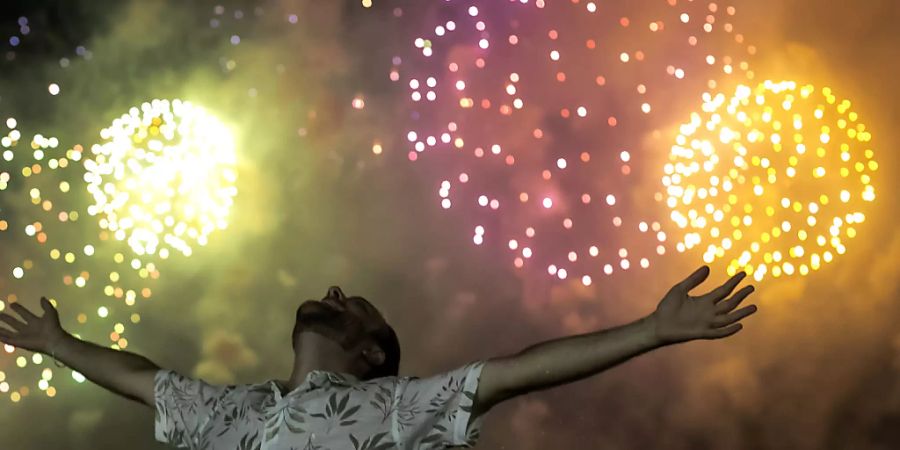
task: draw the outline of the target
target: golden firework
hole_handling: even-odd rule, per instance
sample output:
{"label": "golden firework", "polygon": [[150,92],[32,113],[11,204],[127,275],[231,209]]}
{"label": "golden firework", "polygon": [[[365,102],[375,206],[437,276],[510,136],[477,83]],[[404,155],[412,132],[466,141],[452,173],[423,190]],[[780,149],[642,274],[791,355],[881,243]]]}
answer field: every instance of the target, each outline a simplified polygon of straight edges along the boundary
{"label": "golden firework", "polygon": [[739,85],[733,96],[705,94],[701,111],[691,114],[690,122],[681,125],[663,177],[671,219],[684,234],[675,247],[680,253],[696,247],[704,248],[703,259],[708,263],[721,258],[729,258],[728,273],[746,270],[759,282],[768,274],[774,276],[807,275],[846,251],[845,243],[856,236],[858,225],[865,221],[864,204],[876,198],[871,176],[879,168],[870,145],[871,135],[847,99],[839,99],[828,86],[820,89],[791,81],[777,82],[767,81],[754,87]]}

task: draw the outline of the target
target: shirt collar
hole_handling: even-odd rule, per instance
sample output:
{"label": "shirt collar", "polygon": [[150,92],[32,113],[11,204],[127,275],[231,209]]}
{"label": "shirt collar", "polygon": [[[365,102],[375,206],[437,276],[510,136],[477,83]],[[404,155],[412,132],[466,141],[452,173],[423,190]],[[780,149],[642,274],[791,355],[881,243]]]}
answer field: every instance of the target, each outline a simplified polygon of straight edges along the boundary
{"label": "shirt collar", "polygon": [[327,380],[332,384],[336,384],[348,386],[359,382],[359,379],[354,375],[349,373],[337,372],[323,371],[315,370],[309,375],[315,374],[316,380]]}
{"label": "shirt collar", "polygon": [[[309,390],[315,389],[323,386],[327,384],[332,385],[352,386],[360,381],[355,375],[349,373],[325,371],[326,370],[313,370],[307,374],[305,380],[292,391],[285,393],[288,395],[295,391],[304,389]],[[286,388],[277,380],[270,380],[269,384],[275,392],[280,393]]]}

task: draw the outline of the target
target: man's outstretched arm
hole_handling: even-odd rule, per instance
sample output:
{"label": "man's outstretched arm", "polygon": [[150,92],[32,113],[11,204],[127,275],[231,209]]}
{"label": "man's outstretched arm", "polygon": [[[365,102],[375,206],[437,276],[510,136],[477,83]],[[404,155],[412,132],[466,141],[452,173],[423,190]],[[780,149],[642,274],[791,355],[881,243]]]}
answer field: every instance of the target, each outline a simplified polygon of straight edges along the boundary
{"label": "man's outstretched arm", "polygon": [[0,321],[4,322],[12,331],[6,328],[0,327],[0,341],[16,347],[36,352],[55,355],[56,359],[77,371],[96,384],[117,394],[152,407],[154,406],[154,378],[159,367],[145,357],[132,353],[103,347],[74,337],[61,327],[57,311],[50,301],[42,296],[41,303],[44,314],[39,317],[18,303],[11,303],[10,308],[17,313],[21,320],[8,313],[0,313]]}
{"label": "man's outstretched arm", "polygon": [[640,354],[666,345],[698,339],[718,339],[733,335],[743,327],[738,322],[756,311],[755,304],[734,310],[753,290],[752,286],[746,286],[727,299],[744,277],[744,272],[739,273],[711,292],[695,297],[687,293],[708,278],[710,268],[703,266],[687,278],[670,289],[652,314],[629,324],[597,332],[566,337],[536,344],[514,355],[488,360],[483,368],[473,406],[473,418],[487,411],[494,405],[512,397],[576,381],[601,372]]}

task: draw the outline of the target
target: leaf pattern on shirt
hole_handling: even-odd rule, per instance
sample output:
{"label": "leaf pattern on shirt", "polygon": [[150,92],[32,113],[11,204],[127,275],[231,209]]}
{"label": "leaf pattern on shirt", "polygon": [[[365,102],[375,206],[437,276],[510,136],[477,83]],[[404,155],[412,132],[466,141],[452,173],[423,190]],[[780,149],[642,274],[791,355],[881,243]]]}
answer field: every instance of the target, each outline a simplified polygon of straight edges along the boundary
{"label": "leaf pattern on shirt", "polygon": [[352,418],[360,409],[362,405],[357,405],[347,408],[351,395],[348,391],[339,401],[336,392],[330,395],[326,404],[324,413],[314,413],[310,415],[327,421],[327,426],[326,433],[329,433],[334,425],[334,421],[337,420],[340,427],[346,427],[354,424],[358,421]]}
{"label": "leaf pattern on shirt", "polygon": [[405,428],[416,424],[416,418],[419,417],[420,411],[420,406],[418,400],[419,392],[414,392],[412,396],[401,398],[397,408],[397,412],[398,424],[401,430]]}
{"label": "leaf pattern on shirt", "polygon": [[394,409],[392,398],[392,390],[383,386],[376,386],[374,394],[368,405],[371,406],[382,414],[382,423],[390,416]]}
{"label": "leaf pattern on shirt", "polygon": [[185,438],[185,429],[169,429],[164,431],[164,442],[171,443],[177,445],[186,441]]}
{"label": "leaf pattern on shirt", "polygon": [[238,443],[236,450],[260,450],[261,443],[258,437],[260,432],[256,431],[252,435],[248,433],[244,435]]}
{"label": "leaf pattern on shirt", "polygon": [[231,398],[223,399],[223,400],[219,407],[222,412],[223,410],[222,419],[224,426],[217,435],[218,438],[231,429],[241,426],[243,423],[248,421],[248,414],[250,410],[250,405],[246,403],[238,404]]}
{"label": "leaf pattern on shirt", "polygon": [[[446,410],[446,404],[450,398],[458,394],[462,389],[462,384],[464,380],[460,379],[455,379],[451,376],[441,387],[441,389],[429,402],[429,408],[425,410],[428,415],[439,411]],[[455,410],[450,412],[455,414]]]}
{"label": "leaf pattern on shirt", "polygon": [[478,438],[480,424],[473,422],[467,424],[457,421],[469,419],[478,377],[473,375],[481,366],[471,364],[425,379],[414,377],[390,377],[361,381],[348,374],[314,371],[295,389],[284,395],[276,380],[250,385],[216,386],[169,371],[161,370],[157,373],[154,393],[157,410],[154,436],[159,440],[182,448],[205,449],[270,450],[341,450],[442,449],[455,446],[471,447]]}
{"label": "leaf pattern on shirt", "polygon": [[[183,379],[170,381],[171,394],[175,405],[177,409],[185,411],[191,414],[197,414],[203,408],[207,408],[211,409],[217,399],[213,396],[205,395],[203,386],[196,387],[187,385],[185,381],[186,377],[179,375]],[[198,395],[201,395],[200,402],[198,402]]]}
{"label": "leaf pattern on shirt", "polygon": [[297,434],[301,434],[305,432],[303,426],[306,420],[304,416],[307,415],[307,411],[301,406],[295,406],[287,403],[273,413],[273,415],[266,420],[265,429],[265,433],[266,441],[272,440],[277,432],[284,426],[292,433]]}
{"label": "leaf pattern on shirt", "polygon": [[154,393],[163,392],[171,403],[171,407],[166,408],[158,403],[156,405],[158,420],[173,423],[180,420],[182,426],[163,429],[161,434],[170,442],[183,447],[199,447],[197,442],[204,438],[204,431],[222,394],[231,392],[227,387],[213,386],[201,380],[193,380],[177,372],[160,370],[154,375]]}
{"label": "leaf pattern on shirt", "polygon": [[429,434],[419,442],[421,446],[425,444],[432,445],[436,445],[448,431],[446,427],[440,424],[436,424]]}
{"label": "leaf pattern on shirt", "polygon": [[361,442],[351,433],[349,437],[353,445],[354,450],[385,450],[393,448],[396,444],[390,441],[380,442],[389,433],[385,432],[382,432],[369,437],[369,438]]}
{"label": "leaf pattern on shirt", "polygon": [[[424,411],[421,410],[421,403],[418,399],[419,391],[414,391],[412,397],[401,399],[398,412],[398,419],[401,429],[422,423],[418,416],[433,417],[437,422],[431,428],[426,436],[417,442],[425,448],[444,448],[440,444],[451,431],[442,422],[451,422],[455,417],[456,408],[447,408],[448,402],[461,391],[464,380],[449,376],[436,392],[428,393],[431,397]],[[410,381],[416,382],[421,381],[420,377],[412,377]]]}
{"label": "leaf pattern on shirt", "polygon": [[[312,442],[312,436],[307,437],[307,441],[306,445],[301,449],[304,450],[328,450],[323,447]],[[300,448],[291,447],[291,450],[300,450]]]}

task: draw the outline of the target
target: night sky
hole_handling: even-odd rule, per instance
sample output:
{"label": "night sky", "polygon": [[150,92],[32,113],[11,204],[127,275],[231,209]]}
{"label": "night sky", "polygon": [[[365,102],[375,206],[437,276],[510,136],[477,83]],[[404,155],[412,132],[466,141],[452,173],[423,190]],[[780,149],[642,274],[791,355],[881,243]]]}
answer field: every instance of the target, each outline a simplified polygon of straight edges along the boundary
{"label": "night sky", "polygon": [[[767,206],[778,208],[781,197],[813,198],[842,185],[837,150],[816,179],[772,183],[777,194],[753,195],[754,181],[735,189],[756,208],[722,258],[703,259],[711,235],[703,230],[701,246],[678,249],[687,236],[673,221],[663,180],[671,147],[708,90],[732,96],[740,83],[754,88],[767,79],[830,87],[839,100],[847,98],[872,138],[851,148],[877,195],[867,200],[861,184],[848,201],[821,202],[820,224],[799,219],[784,228],[810,228],[810,243],[769,244],[750,263],[759,268],[763,253],[777,250],[798,260],[815,251],[814,234],[829,232],[823,216],[842,206],[866,216],[822,263],[758,274],[753,302],[761,307],[736,337],[663,348],[587,380],[509,400],[488,412],[478,447],[486,449],[890,449],[900,442],[900,247],[896,121],[899,116],[900,6],[896,1],[730,0],[718,3],[678,0],[546,0],[547,7],[496,0],[13,1],[0,5],[0,137],[21,136],[4,144],[0,175],[0,307],[14,300],[33,308],[42,294],[57,300],[63,327],[85,339],[142,354],[161,366],[222,385],[288,377],[293,361],[290,340],[296,306],[304,300],[321,298],[331,284],[372,301],[396,329],[403,349],[400,375],[432,375],[475,360],[513,353],[540,341],[624,324],[651,312],[667,289],[705,262],[711,265],[710,288],[728,278],[729,265],[763,229]],[[211,189],[223,195],[234,186],[233,205],[218,204],[228,226],[190,240],[191,254],[140,255],[87,210],[96,200],[86,188],[85,163],[113,120],[146,101],[178,98],[201,106],[233,134],[234,161],[225,163],[237,178]],[[153,440],[153,410],[114,395],[27,351],[0,348],[0,449],[165,448]],[[772,147],[747,145],[783,171]],[[46,367],[54,374],[48,385],[38,386]],[[185,199],[167,193],[176,210]],[[796,110],[812,121],[813,106]],[[428,98],[434,74],[436,99]]]}

